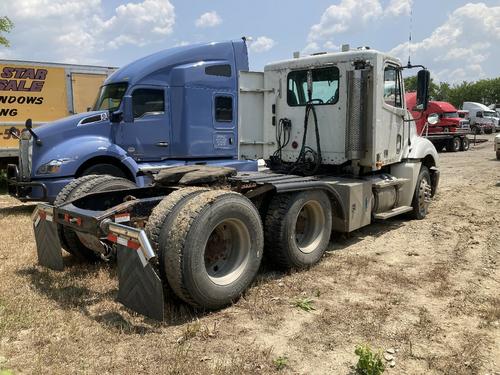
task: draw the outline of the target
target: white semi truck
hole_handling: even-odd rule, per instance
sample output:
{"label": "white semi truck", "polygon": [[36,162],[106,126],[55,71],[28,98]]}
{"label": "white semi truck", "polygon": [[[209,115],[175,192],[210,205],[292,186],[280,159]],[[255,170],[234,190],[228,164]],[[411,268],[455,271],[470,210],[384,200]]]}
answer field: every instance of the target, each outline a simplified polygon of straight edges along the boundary
{"label": "white semi truck", "polygon": [[[39,204],[33,216],[39,263],[54,269],[63,269],[62,247],[74,255],[92,259],[117,257],[119,285],[118,299],[129,308],[156,319],[163,319],[164,291],[166,287],[188,304],[207,309],[221,308],[238,298],[255,278],[264,252],[278,267],[300,269],[310,267],[320,260],[328,246],[332,231],[351,232],[373,222],[404,214],[420,220],[425,217],[439,181],[438,154],[431,142],[418,136],[413,119],[406,109],[401,64],[396,58],[374,50],[363,49],[296,58],[267,65],[263,72],[237,71],[238,103],[239,158],[265,159],[269,170],[237,173],[234,169],[200,165],[142,170],[154,181],[150,186],[136,187],[130,180],[109,176],[87,176],[74,180],[61,191],[53,205]],[[418,72],[417,106],[425,111],[428,99],[429,72],[424,69]],[[119,108],[106,115],[116,121],[115,126],[121,127]],[[156,68],[165,76],[166,72],[159,64]],[[196,68],[206,62],[196,61]]]}
{"label": "white semi truck", "polygon": [[462,109],[469,112],[470,127],[473,128],[477,125],[480,128],[490,125],[484,131],[485,133],[490,134],[495,131],[500,131],[500,118],[497,117],[497,112],[489,108],[485,105],[481,103],[473,102],[463,102]]}

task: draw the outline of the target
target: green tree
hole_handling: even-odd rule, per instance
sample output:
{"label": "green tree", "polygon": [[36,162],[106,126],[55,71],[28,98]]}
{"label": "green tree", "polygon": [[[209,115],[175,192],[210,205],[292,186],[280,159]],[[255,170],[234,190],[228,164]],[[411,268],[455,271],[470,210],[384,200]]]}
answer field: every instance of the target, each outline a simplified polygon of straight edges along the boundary
{"label": "green tree", "polygon": [[[500,77],[497,78],[479,80],[475,82],[471,82],[465,81],[451,85],[446,82],[434,83],[431,78],[430,91],[431,100],[449,102],[459,109],[465,101],[479,102],[486,105],[495,104],[500,104]],[[415,91],[417,86],[417,81],[416,76],[405,77],[405,88],[406,92]]]}
{"label": "green tree", "polygon": [[[417,76],[411,76],[404,78],[405,90],[406,92],[410,92],[418,90],[417,89]],[[429,90],[429,94],[431,98],[434,98],[439,89],[439,86],[434,82],[432,78],[431,78]]]}
{"label": "green tree", "polygon": [[6,16],[2,16],[4,17],[0,17],[0,46],[10,47],[9,46],[10,44],[8,39],[2,34],[6,33],[9,33],[12,29],[14,27],[14,23]]}

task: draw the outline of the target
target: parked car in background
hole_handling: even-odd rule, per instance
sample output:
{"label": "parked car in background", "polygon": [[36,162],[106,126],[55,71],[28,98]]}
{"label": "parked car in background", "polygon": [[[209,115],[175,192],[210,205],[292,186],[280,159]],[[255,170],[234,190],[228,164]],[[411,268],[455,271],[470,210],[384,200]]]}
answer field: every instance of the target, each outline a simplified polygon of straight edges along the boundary
{"label": "parked car in background", "polygon": [[471,130],[477,134],[483,132],[487,134],[491,134],[498,127],[500,127],[500,118],[496,118],[496,112],[492,110],[485,105],[480,103],[474,102],[464,102],[462,106],[462,110],[467,110],[469,113],[469,118],[470,122]]}

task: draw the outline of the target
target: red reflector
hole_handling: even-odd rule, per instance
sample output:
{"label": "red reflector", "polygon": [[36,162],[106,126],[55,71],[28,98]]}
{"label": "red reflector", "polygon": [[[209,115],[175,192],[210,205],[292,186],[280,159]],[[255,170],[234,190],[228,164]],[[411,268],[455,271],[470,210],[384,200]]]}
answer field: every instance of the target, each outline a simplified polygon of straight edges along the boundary
{"label": "red reflector", "polygon": [[68,222],[70,221],[70,217],[69,214],[64,214],[64,220]]}
{"label": "red reflector", "polygon": [[110,241],[114,243],[118,242],[117,241],[117,236],[111,233],[108,233],[107,238]]}
{"label": "red reflector", "polygon": [[132,248],[130,249],[138,250],[140,247],[140,243],[133,241],[129,240],[127,243],[127,247]]}
{"label": "red reflector", "polygon": [[76,221],[77,225],[80,226],[81,226],[82,222],[82,219],[81,218],[77,218]]}

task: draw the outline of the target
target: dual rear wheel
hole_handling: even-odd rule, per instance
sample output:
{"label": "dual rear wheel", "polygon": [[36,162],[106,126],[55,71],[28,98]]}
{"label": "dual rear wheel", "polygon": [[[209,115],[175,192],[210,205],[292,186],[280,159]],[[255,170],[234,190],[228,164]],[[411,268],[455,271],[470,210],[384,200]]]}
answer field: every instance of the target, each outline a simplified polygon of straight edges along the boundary
{"label": "dual rear wheel", "polygon": [[319,262],[328,245],[332,225],[330,200],[325,192],[315,191],[276,195],[271,202],[265,218],[266,230],[265,234],[259,212],[253,203],[241,194],[222,190],[206,190],[198,188],[185,188],[170,194],[153,211],[146,227],[146,231],[159,258],[162,277],[177,296],[193,306],[214,309],[220,308],[233,302],[246,290],[257,274],[265,247],[271,259],[281,268],[304,268]]}

